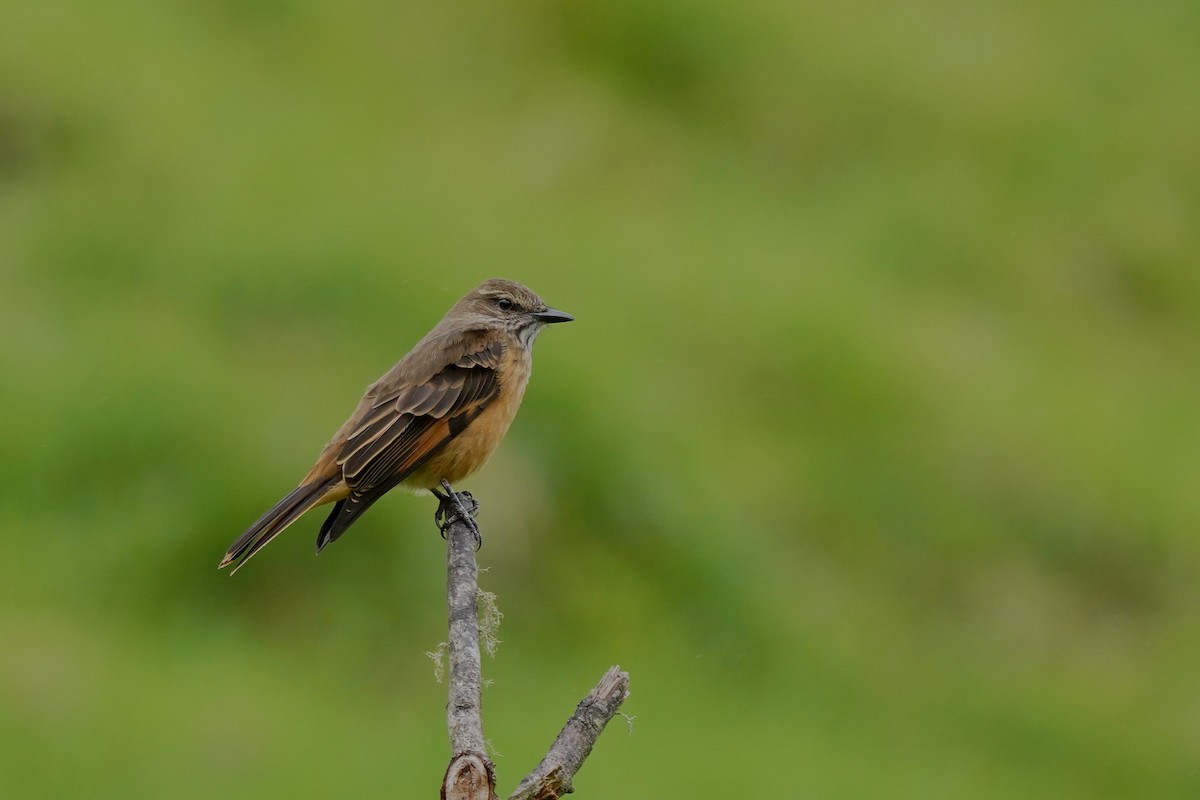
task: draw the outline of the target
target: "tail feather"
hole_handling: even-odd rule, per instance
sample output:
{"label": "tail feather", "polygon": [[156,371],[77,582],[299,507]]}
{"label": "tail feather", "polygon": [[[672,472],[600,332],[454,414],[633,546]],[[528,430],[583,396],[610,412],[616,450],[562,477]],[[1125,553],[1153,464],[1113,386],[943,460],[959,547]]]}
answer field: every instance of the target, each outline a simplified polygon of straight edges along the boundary
{"label": "tail feather", "polygon": [[217,568],[223,568],[236,561],[241,560],[230,573],[235,573],[257,552],[308,510],[320,503],[329,487],[327,481],[318,481],[313,483],[299,486],[264,514],[231,545]]}
{"label": "tail feather", "polygon": [[377,492],[366,496],[352,494],[336,504],[322,526],[318,535],[316,543],[316,549],[318,553],[326,546],[341,536],[347,528],[381,496],[384,492]]}

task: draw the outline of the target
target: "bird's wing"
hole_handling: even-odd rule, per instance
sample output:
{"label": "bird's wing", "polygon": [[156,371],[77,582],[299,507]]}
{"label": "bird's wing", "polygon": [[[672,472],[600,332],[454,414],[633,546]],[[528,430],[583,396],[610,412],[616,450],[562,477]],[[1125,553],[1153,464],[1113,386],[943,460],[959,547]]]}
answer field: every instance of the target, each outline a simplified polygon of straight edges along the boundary
{"label": "bird's wing", "polygon": [[475,419],[499,393],[498,372],[504,350],[502,342],[463,348],[468,351],[424,382],[405,384],[383,392],[376,397],[339,449],[336,459],[353,498],[388,490],[402,481]]}

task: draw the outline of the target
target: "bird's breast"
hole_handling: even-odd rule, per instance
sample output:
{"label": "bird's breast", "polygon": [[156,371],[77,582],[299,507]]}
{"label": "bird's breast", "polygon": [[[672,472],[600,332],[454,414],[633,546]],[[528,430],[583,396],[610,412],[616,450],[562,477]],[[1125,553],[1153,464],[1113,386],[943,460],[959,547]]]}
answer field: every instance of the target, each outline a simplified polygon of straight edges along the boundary
{"label": "bird's breast", "polygon": [[508,345],[503,365],[498,372],[500,389],[497,395],[467,427],[403,482],[407,487],[417,489],[436,488],[443,479],[452,484],[457,483],[483,466],[506,434],[520,406],[531,371],[531,361],[527,350],[516,345]]}

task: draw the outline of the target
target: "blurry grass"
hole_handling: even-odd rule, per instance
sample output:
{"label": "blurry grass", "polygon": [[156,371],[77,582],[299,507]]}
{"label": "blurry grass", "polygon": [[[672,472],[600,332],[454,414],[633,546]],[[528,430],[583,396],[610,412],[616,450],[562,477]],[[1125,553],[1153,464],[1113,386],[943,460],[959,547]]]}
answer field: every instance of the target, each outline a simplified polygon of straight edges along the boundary
{"label": "blurry grass", "polygon": [[442,697],[422,653],[442,639],[441,553],[424,500],[390,498],[315,563],[308,521],[232,582],[212,569],[226,542],[295,481],[357,398],[461,293],[491,274],[523,280],[580,321],[543,337],[526,407],[494,463],[470,483],[484,503],[486,581],[507,613],[486,714],[503,781],[515,782],[536,760],[572,706],[612,660],[633,672],[633,735],[615,723],[577,782],[591,796],[715,797],[736,794],[767,764],[791,769],[765,797],[1191,797],[1197,792],[1196,657],[1198,305],[1200,19],[1191,4],[751,5],[649,3],[400,6],[287,1],[176,6],[131,2],[0,8],[0,449],[0,528],[9,536],[1,569],[0,796],[372,796],[434,785],[443,762]]}

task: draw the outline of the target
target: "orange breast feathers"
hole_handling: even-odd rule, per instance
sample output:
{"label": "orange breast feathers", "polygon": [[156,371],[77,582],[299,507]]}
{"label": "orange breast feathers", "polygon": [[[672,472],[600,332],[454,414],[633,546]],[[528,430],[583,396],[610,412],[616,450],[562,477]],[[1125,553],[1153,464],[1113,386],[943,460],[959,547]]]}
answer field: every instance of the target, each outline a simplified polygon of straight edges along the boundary
{"label": "orange breast feathers", "polygon": [[469,476],[484,465],[506,434],[520,406],[531,373],[531,358],[527,349],[511,345],[505,348],[504,362],[497,372],[500,388],[498,394],[478,416],[459,435],[452,439],[436,454],[404,480],[402,485],[410,489],[425,489],[438,488],[442,479],[454,484]]}

